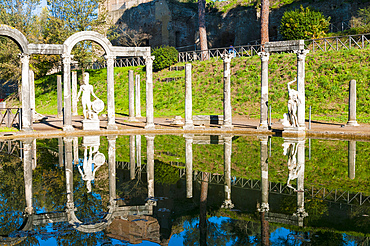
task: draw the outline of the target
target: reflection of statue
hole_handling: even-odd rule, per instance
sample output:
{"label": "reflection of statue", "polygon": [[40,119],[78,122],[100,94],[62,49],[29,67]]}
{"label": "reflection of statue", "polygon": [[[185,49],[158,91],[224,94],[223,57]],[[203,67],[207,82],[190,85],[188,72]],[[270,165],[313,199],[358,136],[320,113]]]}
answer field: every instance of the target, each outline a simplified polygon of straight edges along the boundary
{"label": "reflection of statue", "polygon": [[[87,157],[88,148],[89,147],[85,146],[83,164],[83,170],[82,172],[81,167],[79,164],[78,168],[83,180],[86,181],[86,185],[89,194],[91,191],[91,183],[95,178],[95,174],[98,169],[103,165],[105,161],[105,157],[104,154],[103,154],[98,151],[98,146],[90,146],[89,157]],[[95,153],[94,158],[92,155]]]}
{"label": "reflection of statue", "polygon": [[[81,100],[83,108],[83,112],[85,120],[88,119],[95,119],[97,118],[97,114],[104,108],[104,104],[95,94],[93,90],[93,86],[89,84],[89,75],[88,73],[84,73],[84,85],[81,85],[77,98],[79,98],[82,91],[82,98]],[[96,100],[93,102],[91,102],[91,97],[90,95],[94,96]],[[91,108],[93,107],[94,112],[92,112]]]}
{"label": "reflection of statue", "polygon": [[298,91],[295,90],[290,88],[290,85],[296,81],[296,77],[293,81],[287,83],[288,91],[288,113],[284,114],[284,120],[283,125],[289,127],[296,127],[300,126],[298,124],[297,112],[298,106],[301,102],[299,96]]}
{"label": "reflection of statue", "polygon": [[288,175],[287,186],[297,191],[290,183],[290,181],[291,181],[298,178],[298,174],[301,168],[300,165],[297,164],[297,147],[296,143],[285,143],[283,144],[284,150],[284,155],[288,156],[287,166],[288,166],[289,173]]}

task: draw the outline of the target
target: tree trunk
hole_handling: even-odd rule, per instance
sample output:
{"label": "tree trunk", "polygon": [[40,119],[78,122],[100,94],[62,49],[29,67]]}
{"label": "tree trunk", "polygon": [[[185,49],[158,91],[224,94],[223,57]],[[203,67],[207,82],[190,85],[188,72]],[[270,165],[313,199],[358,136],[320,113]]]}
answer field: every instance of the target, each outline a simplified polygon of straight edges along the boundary
{"label": "tree trunk", "polygon": [[262,3],[261,10],[261,44],[263,45],[267,42],[269,42],[268,24],[269,18],[269,0],[262,0],[261,5]]}
{"label": "tree trunk", "polygon": [[202,52],[201,55],[201,59],[204,60],[208,59],[208,54],[207,35],[206,30],[205,11],[205,7],[206,1],[204,0],[198,0],[198,10],[199,30],[199,35],[200,47]]}

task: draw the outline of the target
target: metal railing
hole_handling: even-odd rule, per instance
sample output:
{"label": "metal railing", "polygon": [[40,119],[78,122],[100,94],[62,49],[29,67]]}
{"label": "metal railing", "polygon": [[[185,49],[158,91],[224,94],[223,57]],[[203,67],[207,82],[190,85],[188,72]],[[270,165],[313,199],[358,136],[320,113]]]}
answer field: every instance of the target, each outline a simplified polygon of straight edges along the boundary
{"label": "metal railing", "polygon": [[22,122],[22,109],[20,108],[0,108],[0,126],[4,127],[4,126],[9,128],[13,127],[17,127],[20,131],[21,130]]}

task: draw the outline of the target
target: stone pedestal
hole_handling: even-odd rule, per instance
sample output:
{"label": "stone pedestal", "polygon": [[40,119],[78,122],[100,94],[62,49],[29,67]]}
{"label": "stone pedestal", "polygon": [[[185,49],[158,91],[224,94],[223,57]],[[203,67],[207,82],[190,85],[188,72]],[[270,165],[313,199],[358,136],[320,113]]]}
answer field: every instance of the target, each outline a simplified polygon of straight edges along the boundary
{"label": "stone pedestal", "polygon": [[83,125],[83,130],[100,130],[100,120],[98,119],[87,119],[82,121]]}

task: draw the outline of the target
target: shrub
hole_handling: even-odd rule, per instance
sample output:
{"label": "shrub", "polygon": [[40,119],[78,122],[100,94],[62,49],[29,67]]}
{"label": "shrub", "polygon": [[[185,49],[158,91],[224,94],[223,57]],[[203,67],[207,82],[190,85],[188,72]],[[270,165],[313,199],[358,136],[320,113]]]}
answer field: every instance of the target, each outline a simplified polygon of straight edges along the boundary
{"label": "shrub", "polygon": [[153,62],[153,69],[156,71],[158,71],[177,63],[178,59],[178,52],[174,47],[166,46],[165,47],[161,47],[156,49],[155,48],[151,55],[155,56],[155,60]]}
{"label": "shrub", "polygon": [[321,12],[313,10],[310,7],[304,8],[302,6],[298,9],[285,12],[281,20],[280,31],[284,38],[284,39],[288,40],[307,39],[324,37],[326,32],[329,30],[330,21],[330,17],[325,18]]}

